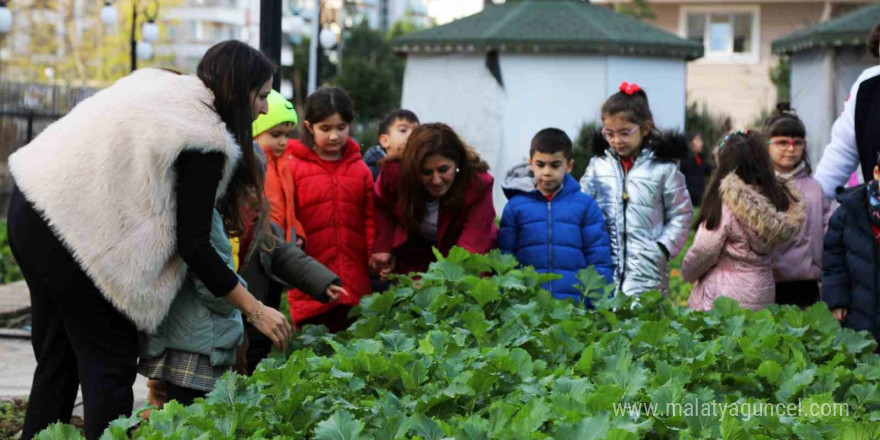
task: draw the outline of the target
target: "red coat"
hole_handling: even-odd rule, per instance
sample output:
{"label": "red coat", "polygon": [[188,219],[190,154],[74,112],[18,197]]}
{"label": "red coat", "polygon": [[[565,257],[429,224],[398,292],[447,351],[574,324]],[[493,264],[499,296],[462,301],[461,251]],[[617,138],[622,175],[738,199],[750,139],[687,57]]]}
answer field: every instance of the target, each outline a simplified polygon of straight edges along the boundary
{"label": "red coat", "polygon": [[[291,163],[293,185],[296,189],[294,200],[294,209],[307,237],[304,251],[340,277],[343,286],[352,297],[339,299],[341,304],[356,305],[362,296],[370,293],[371,289],[367,270],[374,229],[373,177],[370,171],[362,160],[358,144],[349,137],[341,158],[336,161],[324,161],[312,150],[296,140],[292,141],[292,152],[295,158]],[[323,304],[297,290],[292,290],[288,296],[292,318],[296,322],[327,312],[338,304]]]}
{"label": "red coat", "polygon": [[[373,253],[393,253],[397,258],[394,273],[425,272],[434,256],[430,246],[422,240],[411,239],[401,216],[401,208],[398,202],[398,190],[400,170],[399,162],[393,161],[385,164],[374,187],[376,199],[376,233],[373,249]],[[480,172],[465,186],[464,199],[464,207],[456,217],[441,208],[438,217],[436,246],[445,256],[453,246],[459,246],[473,253],[485,253],[494,248],[496,244],[498,229],[494,222],[496,217],[492,195],[494,179],[488,172]]]}

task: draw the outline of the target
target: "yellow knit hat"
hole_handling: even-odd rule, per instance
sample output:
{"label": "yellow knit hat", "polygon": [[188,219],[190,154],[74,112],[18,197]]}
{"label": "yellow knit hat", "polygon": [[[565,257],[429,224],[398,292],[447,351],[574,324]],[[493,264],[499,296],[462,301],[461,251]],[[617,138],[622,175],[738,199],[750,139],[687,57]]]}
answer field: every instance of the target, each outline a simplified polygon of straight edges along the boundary
{"label": "yellow knit hat", "polygon": [[292,123],[295,127],[299,121],[293,104],[282,96],[279,92],[272,90],[267,98],[268,106],[268,110],[267,114],[262,114],[253,122],[252,127],[253,136],[255,137],[282,123]]}

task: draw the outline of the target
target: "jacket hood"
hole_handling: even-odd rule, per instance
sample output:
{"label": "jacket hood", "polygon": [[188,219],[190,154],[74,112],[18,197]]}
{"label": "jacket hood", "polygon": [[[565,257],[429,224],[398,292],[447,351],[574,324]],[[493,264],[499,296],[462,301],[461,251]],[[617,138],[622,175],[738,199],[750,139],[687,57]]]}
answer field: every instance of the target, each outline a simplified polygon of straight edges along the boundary
{"label": "jacket hood", "polygon": [[867,210],[867,184],[862,184],[857,186],[845,189],[837,195],[836,200],[840,205],[851,209],[856,208],[859,210],[863,209]]}
{"label": "jacket hood", "polygon": [[378,161],[387,156],[385,149],[380,145],[378,144],[365,151],[363,158],[365,162],[369,165],[377,165]]}
{"label": "jacket hood", "polygon": [[774,246],[790,240],[800,231],[806,221],[806,211],[801,196],[792,182],[786,182],[786,186],[794,196],[794,200],[787,211],[783,212],[778,211],[768,199],[758,192],[755,188],[744,183],[736,173],[731,173],[721,181],[720,189],[723,202],[734,216],[747,230],[751,239],[751,245],[756,251],[767,252]]}
{"label": "jacket hood", "polygon": [[[297,139],[293,139],[288,144],[292,153],[299,159],[319,163],[323,161],[317,153]],[[347,140],[341,156],[338,163],[343,163],[361,160],[360,147],[351,136]]]}
{"label": "jacket hood", "polygon": [[[527,161],[511,168],[507,173],[502,186],[504,193],[508,200],[519,194],[529,194],[534,193],[543,198],[536,186],[534,176]],[[579,183],[570,174],[566,174],[562,184],[562,189],[557,195],[567,194],[580,191]]]}
{"label": "jacket hood", "polygon": [[[644,147],[653,151],[655,159],[662,161],[672,161],[684,159],[689,156],[689,151],[687,139],[683,133],[674,131],[665,131],[661,132],[653,131],[645,138]],[[590,149],[593,155],[599,157],[605,155],[606,151],[610,149],[610,145],[599,130],[595,130],[590,139]]]}

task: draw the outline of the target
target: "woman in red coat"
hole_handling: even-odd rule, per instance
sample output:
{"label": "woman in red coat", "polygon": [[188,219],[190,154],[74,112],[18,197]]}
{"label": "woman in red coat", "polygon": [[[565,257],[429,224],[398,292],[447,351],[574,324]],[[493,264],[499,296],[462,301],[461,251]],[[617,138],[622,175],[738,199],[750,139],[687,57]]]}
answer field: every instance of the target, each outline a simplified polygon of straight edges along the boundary
{"label": "woman in red coat", "polygon": [[349,135],[349,126],[353,118],[352,103],[346,92],[337,87],[320,89],[306,100],[302,141],[291,141],[290,150],[294,156],[291,165],[294,192],[294,211],[302,225],[305,238],[304,251],[339,276],[349,295],[340,297],[338,303],[322,303],[297,290],[292,290],[288,295],[291,317],[298,326],[309,324],[324,324],[333,332],[343,330],[352,322],[347,316],[350,309],[359,302],[360,297],[370,293],[370,284],[367,272],[374,228],[373,181],[372,174],[362,159],[359,146]]}
{"label": "woman in red coat", "polygon": [[384,278],[391,273],[424,272],[435,258],[431,247],[436,247],[445,255],[455,245],[474,253],[484,253],[495,247],[497,231],[494,221],[496,216],[492,198],[493,178],[488,172],[488,165],[445,124],[433,123],[417,127],[410,136],[403,154],[399,160],[392,159],[386,163],[374,187],[376,199],[376,232],[370,266]]}

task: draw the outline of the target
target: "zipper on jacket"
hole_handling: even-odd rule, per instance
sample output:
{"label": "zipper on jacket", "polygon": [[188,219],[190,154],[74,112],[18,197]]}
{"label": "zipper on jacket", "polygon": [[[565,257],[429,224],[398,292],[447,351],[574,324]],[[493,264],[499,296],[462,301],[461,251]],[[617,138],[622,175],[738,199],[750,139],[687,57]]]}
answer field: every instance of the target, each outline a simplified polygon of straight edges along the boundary
{"label": "zipper on jacket", "polygon": [[[622,196],[622,224],[623,224],[620,243],[621,257],[618,262],[621,269],[620,281],[619,282],[618,291],[622,292],[622,290],[626,274],[627,248],[627,228],[626,215],[629,198],[627,190],[627,182],[628,172],[623,167],[622,163],[618,162],[623,175]],[[633,162],[633,169],[635,165]]]}
{"label": "zipper on jacket", "polygon": [[[548,272],[553,273],[552,243],[552,200],[548,200],[547,204],[548,216]],[[553,281],[550,284],[550,293],[553,294]]]}

